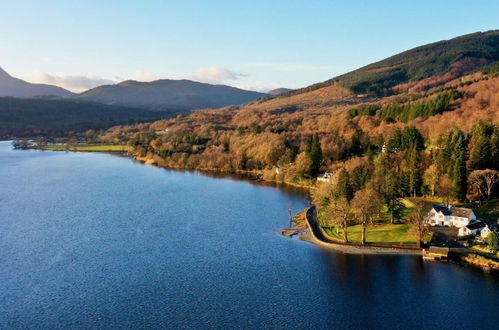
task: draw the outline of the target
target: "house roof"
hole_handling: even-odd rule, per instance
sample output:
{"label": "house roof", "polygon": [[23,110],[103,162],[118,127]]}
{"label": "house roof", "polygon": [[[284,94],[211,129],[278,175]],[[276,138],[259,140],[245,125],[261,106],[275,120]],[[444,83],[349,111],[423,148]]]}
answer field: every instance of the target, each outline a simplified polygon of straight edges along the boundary
{"label": "house roof", "polygon": [[433,207],[437,212],[440,212],[444,214],[445,215],[449,215],[451,214],[448,208],[445,206],[441,204],[434,204]]}
{"label": "house roof", "polygon": [[486,224],[480,221],[475,221],[465,226],[470,230],[474,230],[482,228],[486,226]]}
{"label": "house roof", "polygon": [[472,211],[471,209],[467,208],[459,208],[453,207],[455,208],[451,208],[451,213],[453,216],[462,217],[469,217],[469,216]]}
{"label": "house roof", "polygon": [[489,224],[489,229],[491,229],[493,231],[499,232],[499,225],[498,223],[494,223],[490,225]]}
{"label": "house roof", "polygon": [[441,247],[431,246],[429,248],[429,252],[432,253],[439,254],[443,254],[447,255],[449,252],[449,248],[445,247]]}
{"label": "house roof", "polygon": [[454,216],[467,218],[471,215],[472,209],[455,207],[454,206],[448,207],[444,205],[440,204],[434,204],[433,207],[437,212],[441,212],[443,214],[447,216],[451,215]]}

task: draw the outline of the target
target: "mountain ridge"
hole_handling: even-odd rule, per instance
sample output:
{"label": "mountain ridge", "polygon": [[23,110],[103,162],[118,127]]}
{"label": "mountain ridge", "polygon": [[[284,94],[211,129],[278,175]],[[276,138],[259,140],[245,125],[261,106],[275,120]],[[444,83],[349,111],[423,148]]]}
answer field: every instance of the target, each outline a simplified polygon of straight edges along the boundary
{"label": "mountain ridge", "polygon": [[451,65],[466,58],[474,58],[487,60],[487,62],[476,66],[463,73],[468,73],[494,62],[499,61],[499,30],[491,30],[483,32],[476,32],[456,37],[451,39],[434,42],[409,49],[381,60],[366,65],[360,68],[316,84],[280,95],[283,97],[304,93],[325,87],[337,83],[357,94],[368,93],[379,95],[388,95],[392,93],[391,88],[399,84],[417,81],[434,76],[441,75],[449,71]]}
{"label": "mountain ridge", "polygon": [[253,101],[262,97],[267,96],[267,94],[245,90],[230,86],[209,84],[185,79],[178,80],[170,79],[161,79],[150,82],[141,82],[133,80],[127,80],[114,85],[105,85],[94,88],[74,96],[75,99],[125,106],[139,107],[158,110],[172,109],[183,110],[187,111],[196,109],[222,107],[230,105],[237,105]]}
{"label": "mountain ridge", "polygon": [[285,93],[291,92],[294,89],[286,88],[274,88],[276,89],[269,90],[267,93],[267,94],[275,96]]}
{"label": "mountain ridge", "polygon": [[75,94],[63,88],[57,86],[46,84],[40,84],[30,83],[21,79],[13,77],[0,67],[0,97],[10,96],[11,97],[25,97],[44,96],[48,96],[69,97]]}

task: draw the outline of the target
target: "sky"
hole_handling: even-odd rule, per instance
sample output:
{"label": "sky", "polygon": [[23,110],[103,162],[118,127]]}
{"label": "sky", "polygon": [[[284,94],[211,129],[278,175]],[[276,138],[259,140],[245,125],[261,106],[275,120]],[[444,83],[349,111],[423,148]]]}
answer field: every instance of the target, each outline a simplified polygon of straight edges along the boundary
{"label": "sky", "polygon": [[191,1],[119,0],[49,1],[0,0],[0,66],[12,75],[32,82],[53,84],[78,92],[100,85],[116,83],[123,80],[188,79],[261,91],[281,87],[298,88],[322,81],[417,46],[474,32],[499,29],[499,0],[421,0],[417,1],[387,0],[356,1],[232,0]]}

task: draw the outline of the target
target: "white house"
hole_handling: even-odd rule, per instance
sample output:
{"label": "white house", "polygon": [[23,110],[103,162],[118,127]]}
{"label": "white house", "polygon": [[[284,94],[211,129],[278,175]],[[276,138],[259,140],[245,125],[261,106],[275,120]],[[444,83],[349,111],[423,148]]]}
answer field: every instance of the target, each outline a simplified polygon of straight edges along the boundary
{"label": "white house", "polygon": [[441,226],[456,227],[461,228],[467,226],[472,221],[476,220],[476,216],[472,210],[467,208],[460,208],[450,205],[451,206],[446,206],[442,204],[435,204],[429,212],[426,217],[427,224],[430,226]]}
{"label": "white house", "polygon": [[323,174],[318,176],[316,179],[321,182],[331,182],[333,177],[333,173],[327,172]]}
{"label": "white house", "polygon": [[477,236],[482,236],[484,231],[486,231],[490,232],[490,230],[484,222],[475,220],[469,224],[459,229],[458,236],[466,236],[470,235]]}
{"label": "white house", "polygon": [[489,234],[493,232],[489,226],[485,225],[485,227],[481,230],[480,234],[481,238],[485,239],[487,238]]}

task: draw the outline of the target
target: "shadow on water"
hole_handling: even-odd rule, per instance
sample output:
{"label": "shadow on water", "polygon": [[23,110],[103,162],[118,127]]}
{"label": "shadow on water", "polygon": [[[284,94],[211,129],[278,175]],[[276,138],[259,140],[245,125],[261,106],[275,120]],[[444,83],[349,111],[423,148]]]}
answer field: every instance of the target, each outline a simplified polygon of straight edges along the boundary
{"label": "shadow on water", "polygon": [[[235,173],[203,170],[187,169],[181,169],[167,168],[155,165],[149,165],[156,167],[161,168],[167,171],[182,173],[186,173],[204,176],[216,179],[228,179],[241,182],[249,183],[260,186],[276,188],[280,189],[292,194],[302,196],[310,200],[310,195],[309,190],[305,188],[278,182],[261,180],[257,178],[252,173]],[[143,164],[144,163],[123,154],[113,154],[109,153],[110,155],[120,157],[129,157],[134,163]]]}

